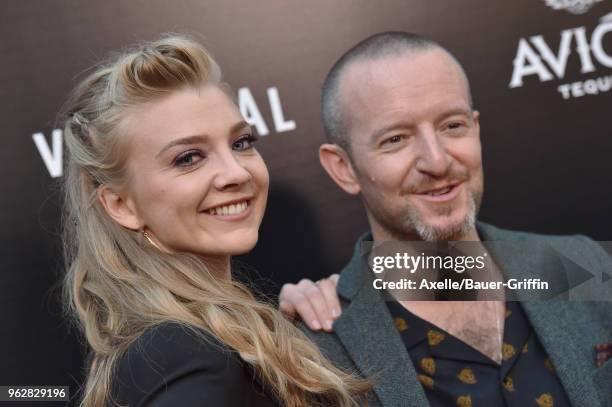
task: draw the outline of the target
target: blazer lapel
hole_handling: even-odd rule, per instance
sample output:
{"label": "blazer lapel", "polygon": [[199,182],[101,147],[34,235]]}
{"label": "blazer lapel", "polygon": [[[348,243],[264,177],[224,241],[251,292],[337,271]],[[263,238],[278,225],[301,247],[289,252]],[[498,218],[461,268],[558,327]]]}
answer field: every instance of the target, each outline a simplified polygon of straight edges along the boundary
{"label": "blazer lapel", "polygon": [[582,407],[601,406],[597,393],[592,390],[596,388],[593,378],[594,362],[593,347],[590,337],[584,332],[579,332],[575,329],[568,329],[568,321],[574,319],[570,316],[577,311],[571,307],[578,304],[562,300],[550,300],[548,301],[527,301],[523,303],[523,307],[533,327],[535,332],[555,367],[556,372],[564,387],[567,394],[573,405]]}
{"label": "blazer lapel", "polygon": [[573,263],[566,261],[542,239],[534,239],[529,241],[530,248],[528,257],[520,250],[525,247],[526,241],[519,242],[513,234],[484,224],[479,224],[479,232],[483,241],[500,241],[499,245],[487,245],[499,249],[491,251],[495,260],[501,267],[507,277],[522,278],[540,277],[544,280],[551,280],[555,286],[555,300],[529,300],[529,294],[519,292],[516,299],[520,300],[534,331],[554,365],[557,374],[572,404],[580,407],[603,406],[593,390],[595,387],[592,375],[593,369],[592,339],[579,329],[567,329],[572,320],[579,304],[568,300],[567,294],[572,285],[571,276],[582,276],[585,271],[572,266]]}
{"label": "blazer lapel", "polygon": [[352,260],[342,273],[338,288],[340,295],[351,302],[334,324],[334,330],[339,339],[362,374],[374,380],[374,391],[384,407],[396,406],[418,406],[429,405],[411,360],[389,313],[381,293],[373,288],[371,275],[360,255],[361,248],[357,246]]}

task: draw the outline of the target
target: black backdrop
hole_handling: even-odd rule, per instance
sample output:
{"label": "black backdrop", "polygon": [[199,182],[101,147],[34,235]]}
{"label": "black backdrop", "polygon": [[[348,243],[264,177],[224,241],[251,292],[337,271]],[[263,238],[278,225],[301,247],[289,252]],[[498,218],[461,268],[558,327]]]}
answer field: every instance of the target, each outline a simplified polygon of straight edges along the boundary
{"label": "black backdrop", "polygon": [[[427,35],[447,46],[464,65],[471,82],[476,108],[480,110],[485,174],[485,194],[480,219],[505,227],[547,233],[583,233],[599,240],[612,240],[611,194],[612,177],[611,164],[612,3],[608,0],[514,0],[510,1],[350,0],[296,2],[219,0],[184,0],[30,1],[4,0],[0,6],[0,109],[2,132],[0,155],[0,327],[0,385],[70,385],[74,393],[81,380],[83,351],[61,315],[57,286],[62,274],[58,234],[61,132],[52,137],[56,113],[81,72],[114,51],[141,39],[152,39],[167,31],[189,33],[204,41],[219,61],[227,80],[240,92],[244,111],[254,121],[258,111],[269,132],[258,145],[269,167],[272,183],[269,204],[257,248],[243,260],[276,285],[266,288],[272,292],[281,284],[304,277],[315,279],[338,270],[348,258],[355,238],[367,228],[361,202],[342,193],[324,174],[317,160],[317,148],[323,139],[318,107],[319,87],[332,62],[349,47],[370,34],[390,30],[407,30]],[[581,11],[570,7],[583,4]]]}

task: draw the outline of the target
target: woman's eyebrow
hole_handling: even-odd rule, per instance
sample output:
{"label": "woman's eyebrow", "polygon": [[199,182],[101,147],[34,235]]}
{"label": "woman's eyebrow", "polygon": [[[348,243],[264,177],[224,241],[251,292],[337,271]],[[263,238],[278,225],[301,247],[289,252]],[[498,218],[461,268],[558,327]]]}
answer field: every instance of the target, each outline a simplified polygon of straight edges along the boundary
{"label": "woman's eyebrow", "polygon": [[172,141],[167,144],[157,153],[156,158],[160,156],[163,152],[175,146],[180,145],[188,145],[192,144],[201,143],[205,141],[208,137],[207,135],[191,135],[193,136],[188,136],[176,139]]}
{"label": "woman's eyebrow", "polygon": [[251,126],[249,123],[244,120],[241,120],[232,126],[230,130],[230,133],[234,133],[245,128],[250,128]]}
{"label": "woman's eyebrow", "polygon": [[[163,152],[175,146],[180,145],[188,145],[205,142],[208,136],[204,134],[198,135],[193,135],[180,138],[173,140],[167,144],[157,153],[156,158],[160,156]],[[230,131],[229,129],[230,134],[237,132],[239,130],[246,128],[250,126],[246,121],[242,120],[231,126]]]}

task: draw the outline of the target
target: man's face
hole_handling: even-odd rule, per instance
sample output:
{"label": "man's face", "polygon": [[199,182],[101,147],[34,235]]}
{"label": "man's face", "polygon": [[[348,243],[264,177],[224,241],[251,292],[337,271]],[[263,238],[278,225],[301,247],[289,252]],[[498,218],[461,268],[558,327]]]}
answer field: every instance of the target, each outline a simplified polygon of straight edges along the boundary
{"label": "man's face", "polygon": [[442,50],[432,49],[399,56],[392,56],[371,61],[359,61],[348,67],[340,86],[340,94],[347,123],[350,140],[352,165],[368,214],[373,233],[380,239],[408,240],[419,239],[430,241],[441,240],[458,240],[474,230],[474,224],[483,191],[483,176],[478,113],[471,110],[467,81],[456,62]]}

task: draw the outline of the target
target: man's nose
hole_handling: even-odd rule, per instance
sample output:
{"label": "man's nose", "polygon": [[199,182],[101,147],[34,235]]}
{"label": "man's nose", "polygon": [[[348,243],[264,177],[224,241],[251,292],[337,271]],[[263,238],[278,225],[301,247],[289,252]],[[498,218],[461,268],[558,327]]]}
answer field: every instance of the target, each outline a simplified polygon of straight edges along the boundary
{"label": "man's nose", "polygon": [[217,174],[214,181],[214,186],[219,190],[224,190],[239,186],[251,180],[253,175],[247,170],[243,164],[233,153],[229,151],[218,156],[217,170]]}
{"label": "man's nose", "polygon": [[421,172],[426,173],[432,176],[439,177],[443,176],[448,172],[450,164],[450,157],[447,152],[441,136],[432,128],[422,130],[419,140],[419,146],[418,157],[416,167]]}

